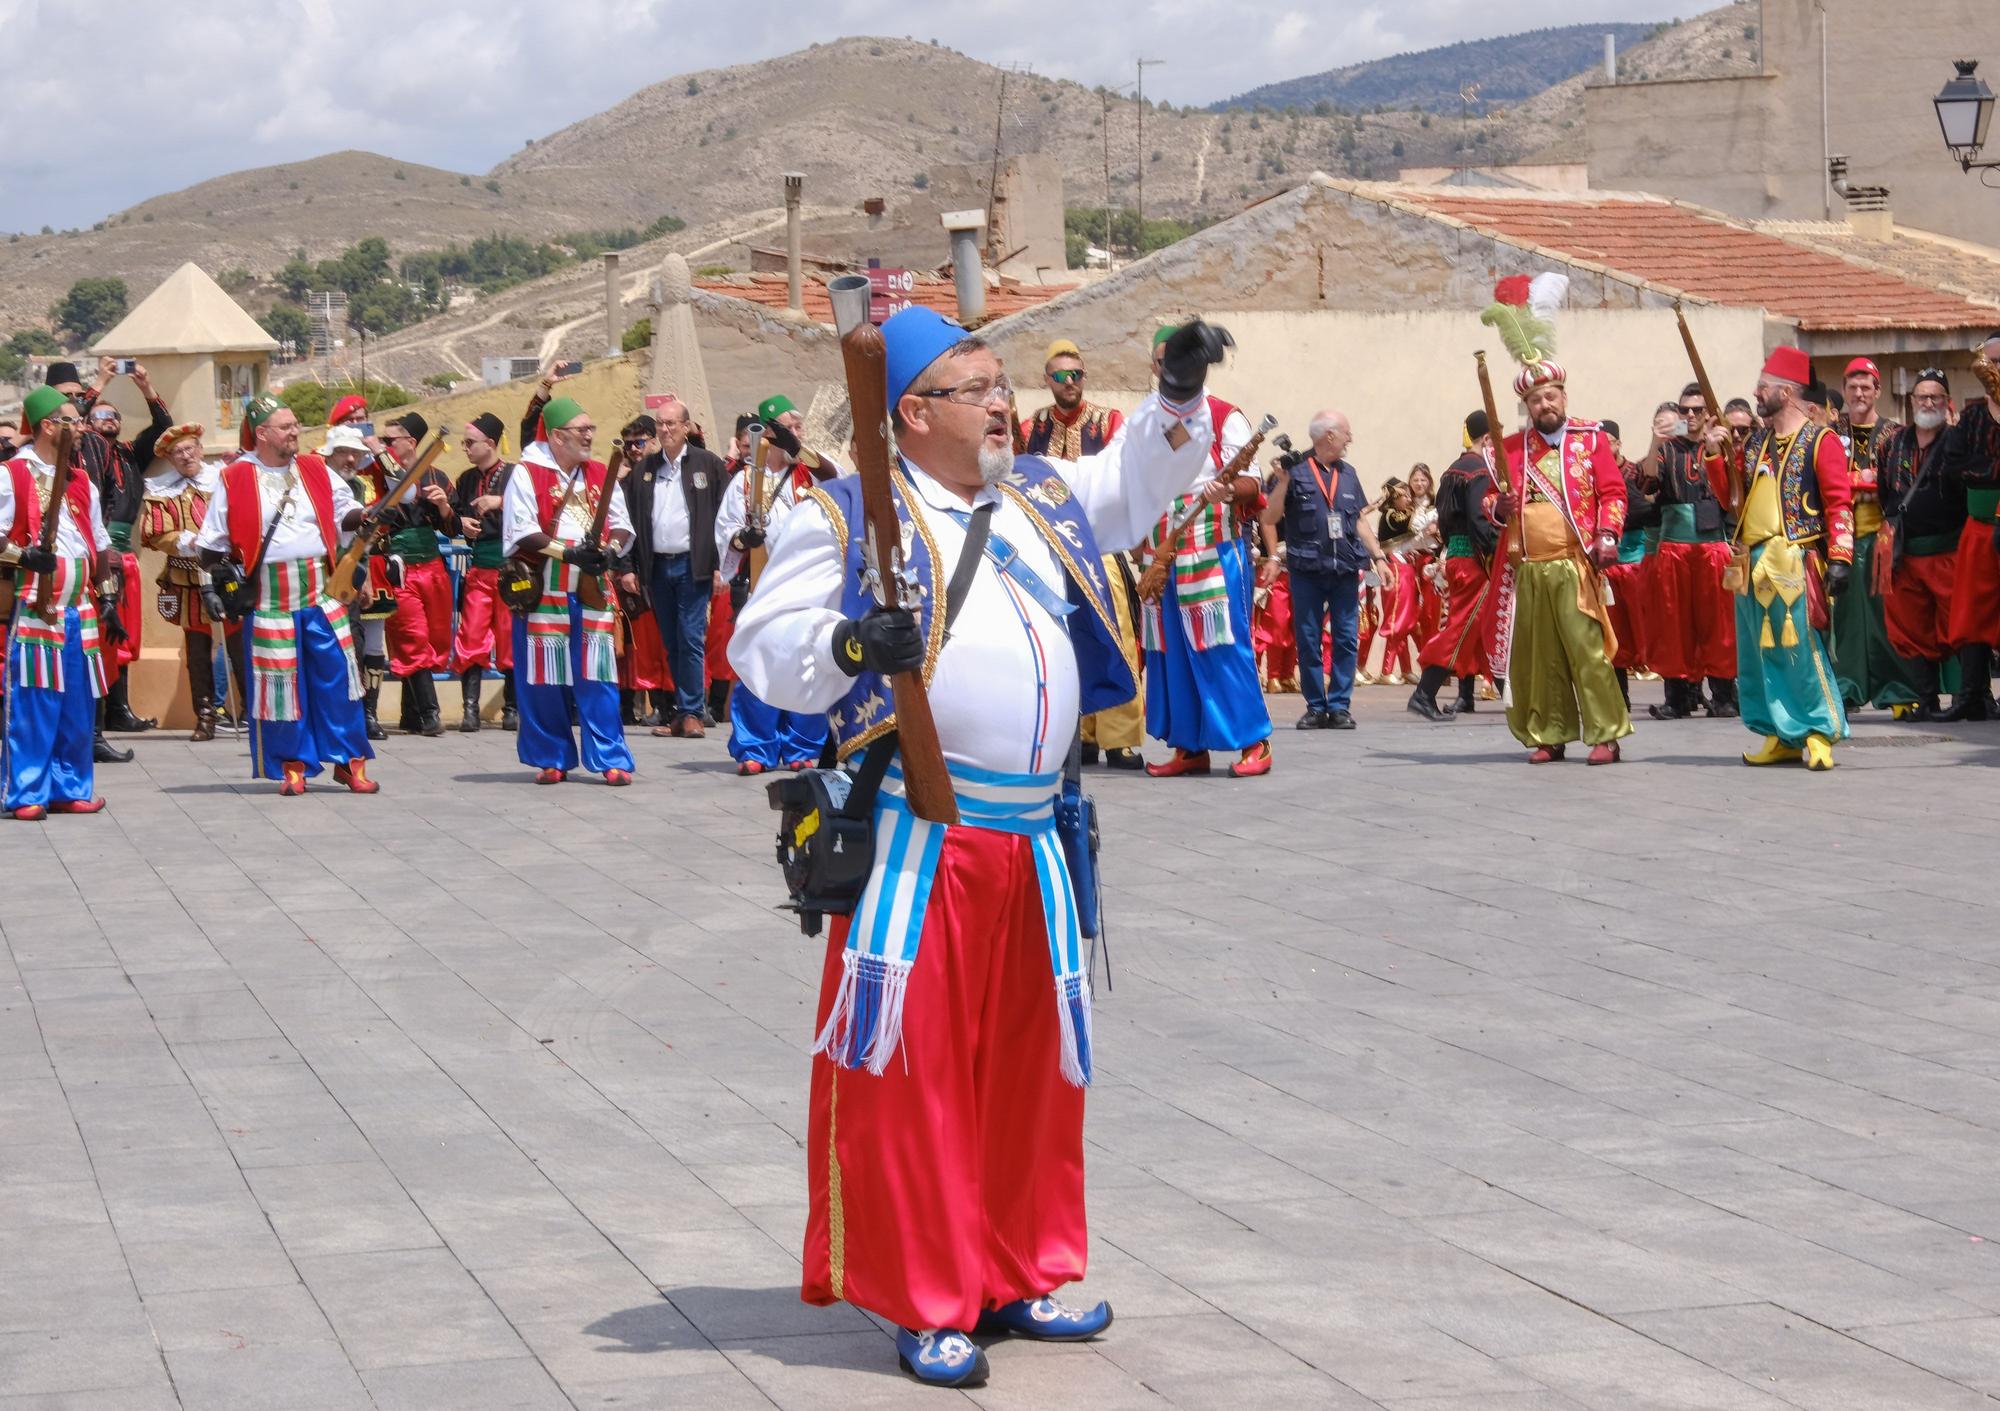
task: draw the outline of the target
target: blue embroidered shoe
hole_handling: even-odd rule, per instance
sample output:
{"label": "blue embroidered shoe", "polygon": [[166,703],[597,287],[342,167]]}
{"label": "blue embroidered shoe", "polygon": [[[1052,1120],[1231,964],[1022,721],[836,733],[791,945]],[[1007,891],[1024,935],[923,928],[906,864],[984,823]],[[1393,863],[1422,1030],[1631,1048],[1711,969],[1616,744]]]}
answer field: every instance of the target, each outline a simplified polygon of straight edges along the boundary
{"label": "blue embroidered shoe", "polygon": [[899,1328],[895,1339],[901,1368],[923,1383],[945,1387],[976,1387],[984,1384],[988,1375],[988,1364],[983,1351],[964,1333],[947,1329],[912,1331]]}
{"label": "blue embroidered shoe", "polygon": [[1073,1309],[1051,1295],[1036,1300],[1019,1300],[981,1314],[976,1330],[983,1335],[1009,1335],[1045,1341],[1084,1341],[1101,1334],[1114,1321],[1109,1302],[1101,1301],[1089,1309]]}

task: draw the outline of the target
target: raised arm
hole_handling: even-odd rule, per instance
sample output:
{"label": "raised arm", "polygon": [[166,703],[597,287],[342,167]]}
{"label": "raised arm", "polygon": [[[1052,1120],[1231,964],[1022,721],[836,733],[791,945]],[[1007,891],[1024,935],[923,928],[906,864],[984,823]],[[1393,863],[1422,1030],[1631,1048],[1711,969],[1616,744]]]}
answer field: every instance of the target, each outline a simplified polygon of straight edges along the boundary
{"label": "raised arm", "polygon": [[[754,696],[784,710],[822,714],[840,701],[852,679],[837,666],[833,653],[834,634],[846,620],[841,610],[846,545],[840,541],[819,502],[807,497],[786,516],[783,530],[770,545],[770,557],[756,591],[739,611],[727,652],[730,664]],[[725,541],[720,511],[717,529],[719,545]],[[739,524],[742,504],[740,490],[735,497]]]}

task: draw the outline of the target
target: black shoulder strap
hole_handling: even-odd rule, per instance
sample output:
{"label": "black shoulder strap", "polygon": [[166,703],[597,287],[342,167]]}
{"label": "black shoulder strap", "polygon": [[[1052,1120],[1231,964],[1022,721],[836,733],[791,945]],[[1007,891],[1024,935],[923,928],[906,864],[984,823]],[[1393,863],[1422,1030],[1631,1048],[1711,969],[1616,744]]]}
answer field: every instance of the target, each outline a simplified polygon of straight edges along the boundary
{"label": "black shoulder strap", "polygon": [[962,607],[991,533],[991,521],[996,505],[987,502],[972,511],[966,529],[966,538],[947,589],[944,631],[948,635]]}

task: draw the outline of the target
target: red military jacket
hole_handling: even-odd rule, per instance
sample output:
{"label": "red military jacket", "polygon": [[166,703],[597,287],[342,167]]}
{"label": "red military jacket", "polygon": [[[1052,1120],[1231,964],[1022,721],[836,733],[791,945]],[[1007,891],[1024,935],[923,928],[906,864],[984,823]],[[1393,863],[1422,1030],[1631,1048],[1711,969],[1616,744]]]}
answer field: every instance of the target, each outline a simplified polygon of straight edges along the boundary
{"label": "red military jacket", "polygon": [[1548,475],[1540,468],[1555,449],[1532,427],[1506,438],[1505,448],[1511,471],[1510,517],[1517,523],[1530,479],[1565,509],[1566,516],[1588,551],[1597,536],[1622,537],[1627,510],[1627,485],[1609,439],[1597,423],[1570,420],[1562,439],[1560,469],[1557,475]]}

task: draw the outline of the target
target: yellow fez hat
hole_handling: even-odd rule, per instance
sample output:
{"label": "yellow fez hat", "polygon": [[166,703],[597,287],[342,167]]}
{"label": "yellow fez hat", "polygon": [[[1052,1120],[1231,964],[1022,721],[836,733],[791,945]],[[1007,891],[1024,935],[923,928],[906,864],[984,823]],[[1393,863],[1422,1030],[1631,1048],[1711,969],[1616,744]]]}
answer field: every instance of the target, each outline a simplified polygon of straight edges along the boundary
{"label": "yellow fez hat", "polygon": [[1062,356],[1074,357],[1081,361],[1081,351],[1074,342],[1066,338],[1057,338],[1049,344],[1045,353],[1045,365]]}

